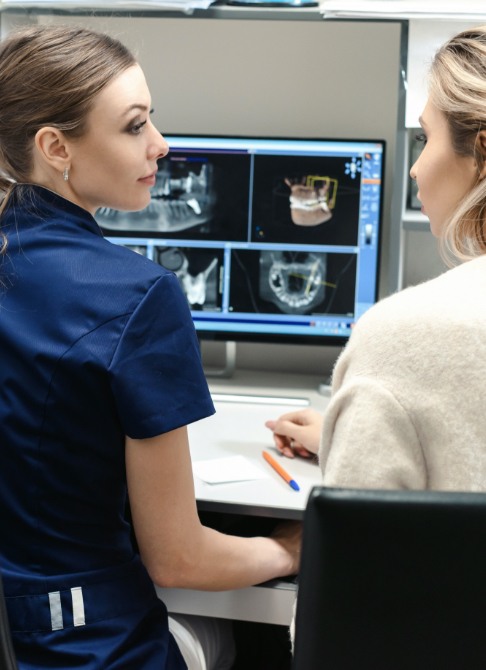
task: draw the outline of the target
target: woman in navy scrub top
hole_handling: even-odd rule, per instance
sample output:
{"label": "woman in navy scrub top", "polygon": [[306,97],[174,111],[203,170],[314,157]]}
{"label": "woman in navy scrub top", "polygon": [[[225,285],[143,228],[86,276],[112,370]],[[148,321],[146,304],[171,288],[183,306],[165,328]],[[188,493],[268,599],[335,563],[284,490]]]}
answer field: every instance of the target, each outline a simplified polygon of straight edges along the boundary
{"label": "woman in navy scrub top", "polygon": [[[1,211],[0,302],[0,567],[20,670],[71,668],[82,670],[178,670],[187,666],[168,628],[167,611],[152,585],[218,590],[242,587],[297,571],[301,530],[293,525],[282,528],[271,537],[242,538],[221,534],[200,524],[195,503],[186,425],[214,413],[202,368],[187,302],[174,275],[140,255],[104,240],[93,216],[99,207],[138,211],[148,205],[159,159],[168,152],[168,145],[150,121],[151,99],[141,68],[124,46],[110,37],[83,29],[45,26],[22,29],[0,43],[0,186],[5,194]],[[126,520],[127,489],[140,556],[131,544],[131,527]]]}

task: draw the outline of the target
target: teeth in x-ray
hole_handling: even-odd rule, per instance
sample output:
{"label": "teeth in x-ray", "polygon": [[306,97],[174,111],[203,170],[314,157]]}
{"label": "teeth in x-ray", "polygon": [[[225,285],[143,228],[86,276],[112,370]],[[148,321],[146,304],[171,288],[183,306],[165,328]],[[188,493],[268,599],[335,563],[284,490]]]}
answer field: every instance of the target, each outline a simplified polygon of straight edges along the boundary
{"label": "teeth in x-ray", "polygon": [[198,215],[201,215],[202,211],[202,210],[199,203],[195,198],[191,198],[191,199],[187,201],[187,205]]}
{"label": "teeth in x-ray", "polygon": [[322,276],[317,262],[309,267],[301,263],[293,263],[286,265],[280,263],[276,263],[272,266],[269,278],[270,286],[275,293],[278,299],[292,307],[298,307],[307,306],[313,301],[322,281]]}
{"label": "teeth in x-ray", "polygon": [[169,197],[178,192],[188,194],[208,195],[210,188],[210,179],[212,172],[209,165],[202,165],[199,175],[190,170],[186,176],[174,177],[169,170],[164,170],[157,174],[157,180],[152,193],[153,197]]}
{"label": "teeth in x-ray", "polygon": [[171,247],[161,251],[159,255],[159,260],[162,265],[175,273],[179,280],[190,305],[204,305],[206,301],[207,284],[209,275],[217,268],[217,259],[213,258],[206,269],[195,275],[189,274],[189,262],[185,253],[180,249],[176,247]]}
{"label": "teeth in x-ray", "polygon": [[96,218],[102,227],[113,230],[134,230],[141,229],[150,231],[169,232],[176,232],[206,223],[210,218],[210,212],[203,214],[204,204],[193,197],[188,200],[152,200],[148,207],[138,212],[123,212],[107,208],[102,208],[96,213]]}
{"label": "teeth in x-ray", "polygon": [[301,253],[293,258],[291,252],[262,252],[260,259],[262,277],[267,277],[266,282],[261,279],[261,291],[262,297],[271,300],[285,313],[306,313],[323,300],[325,291],[326,254],[310,254]]}
{"label": "teeth in x-ray", "polygon": [[189,273],[185,272],[176,273],[180,278],[183,289],[187,297],[188,301],[191,305],[204,305],[206,298],[207,280],[210,273],[217,265],[217,259],[214,258],[206,270],[192,277]]}

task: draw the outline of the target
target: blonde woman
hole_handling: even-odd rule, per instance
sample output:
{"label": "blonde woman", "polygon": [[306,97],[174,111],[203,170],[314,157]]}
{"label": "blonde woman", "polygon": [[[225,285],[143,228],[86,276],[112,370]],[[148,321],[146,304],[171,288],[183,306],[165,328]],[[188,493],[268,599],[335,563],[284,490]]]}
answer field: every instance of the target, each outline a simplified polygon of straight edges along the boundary
{"label": "blonde woman", "polygon": [[486,27],[463,31],[445,44],[435,56],[430,71],[429,98],[421,116],[423,151],[409,173],[416,182],[423,212],[429,217],[432,234],[439,238],[445,256],[456,261],[457,266],[438,277],[384,299],[361,317],[336,365],[333,376],[332,397],[324,417],[314,411],[294,412],[266,423],[274,433],[276,445],[286,456],[318,454],[325,485],[366,488],[486,491],[486,413],[484,409],[484,384],[486,367]]}

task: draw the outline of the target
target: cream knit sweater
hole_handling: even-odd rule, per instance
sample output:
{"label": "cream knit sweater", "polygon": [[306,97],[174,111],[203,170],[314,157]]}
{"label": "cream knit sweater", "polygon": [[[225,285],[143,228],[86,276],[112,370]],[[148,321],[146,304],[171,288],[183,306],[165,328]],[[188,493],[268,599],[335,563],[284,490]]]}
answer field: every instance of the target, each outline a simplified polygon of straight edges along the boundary
{"label": "cream knit sweater", "polygon": [[[381,301],[361,317],[335,366],[331,400],[325,414],[319,456],[324,485],[338,487],[486,491],[486,255],[457,267],[432,280],[400,292]],[[295,618],[289,628],[293,642]]]}
{"label": "cream knit sweater", "polygon": [[334,369],[332,397],[326,412],[319,456],[324,484],[330,486],[369,488],[486,491],[486,256],[465,263],[432,280],[400,292],[381,301],[361,317]]}

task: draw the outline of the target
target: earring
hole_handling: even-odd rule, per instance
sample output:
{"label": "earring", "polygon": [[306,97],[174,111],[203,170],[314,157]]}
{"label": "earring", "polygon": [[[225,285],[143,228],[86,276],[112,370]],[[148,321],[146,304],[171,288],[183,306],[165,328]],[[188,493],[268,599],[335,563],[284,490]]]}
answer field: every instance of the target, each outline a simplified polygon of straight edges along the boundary
{"label": "earring", "polygon": [[65,166],[63,173],[63,178],[66,183],[69,179],[69,169],[66,167]]}

